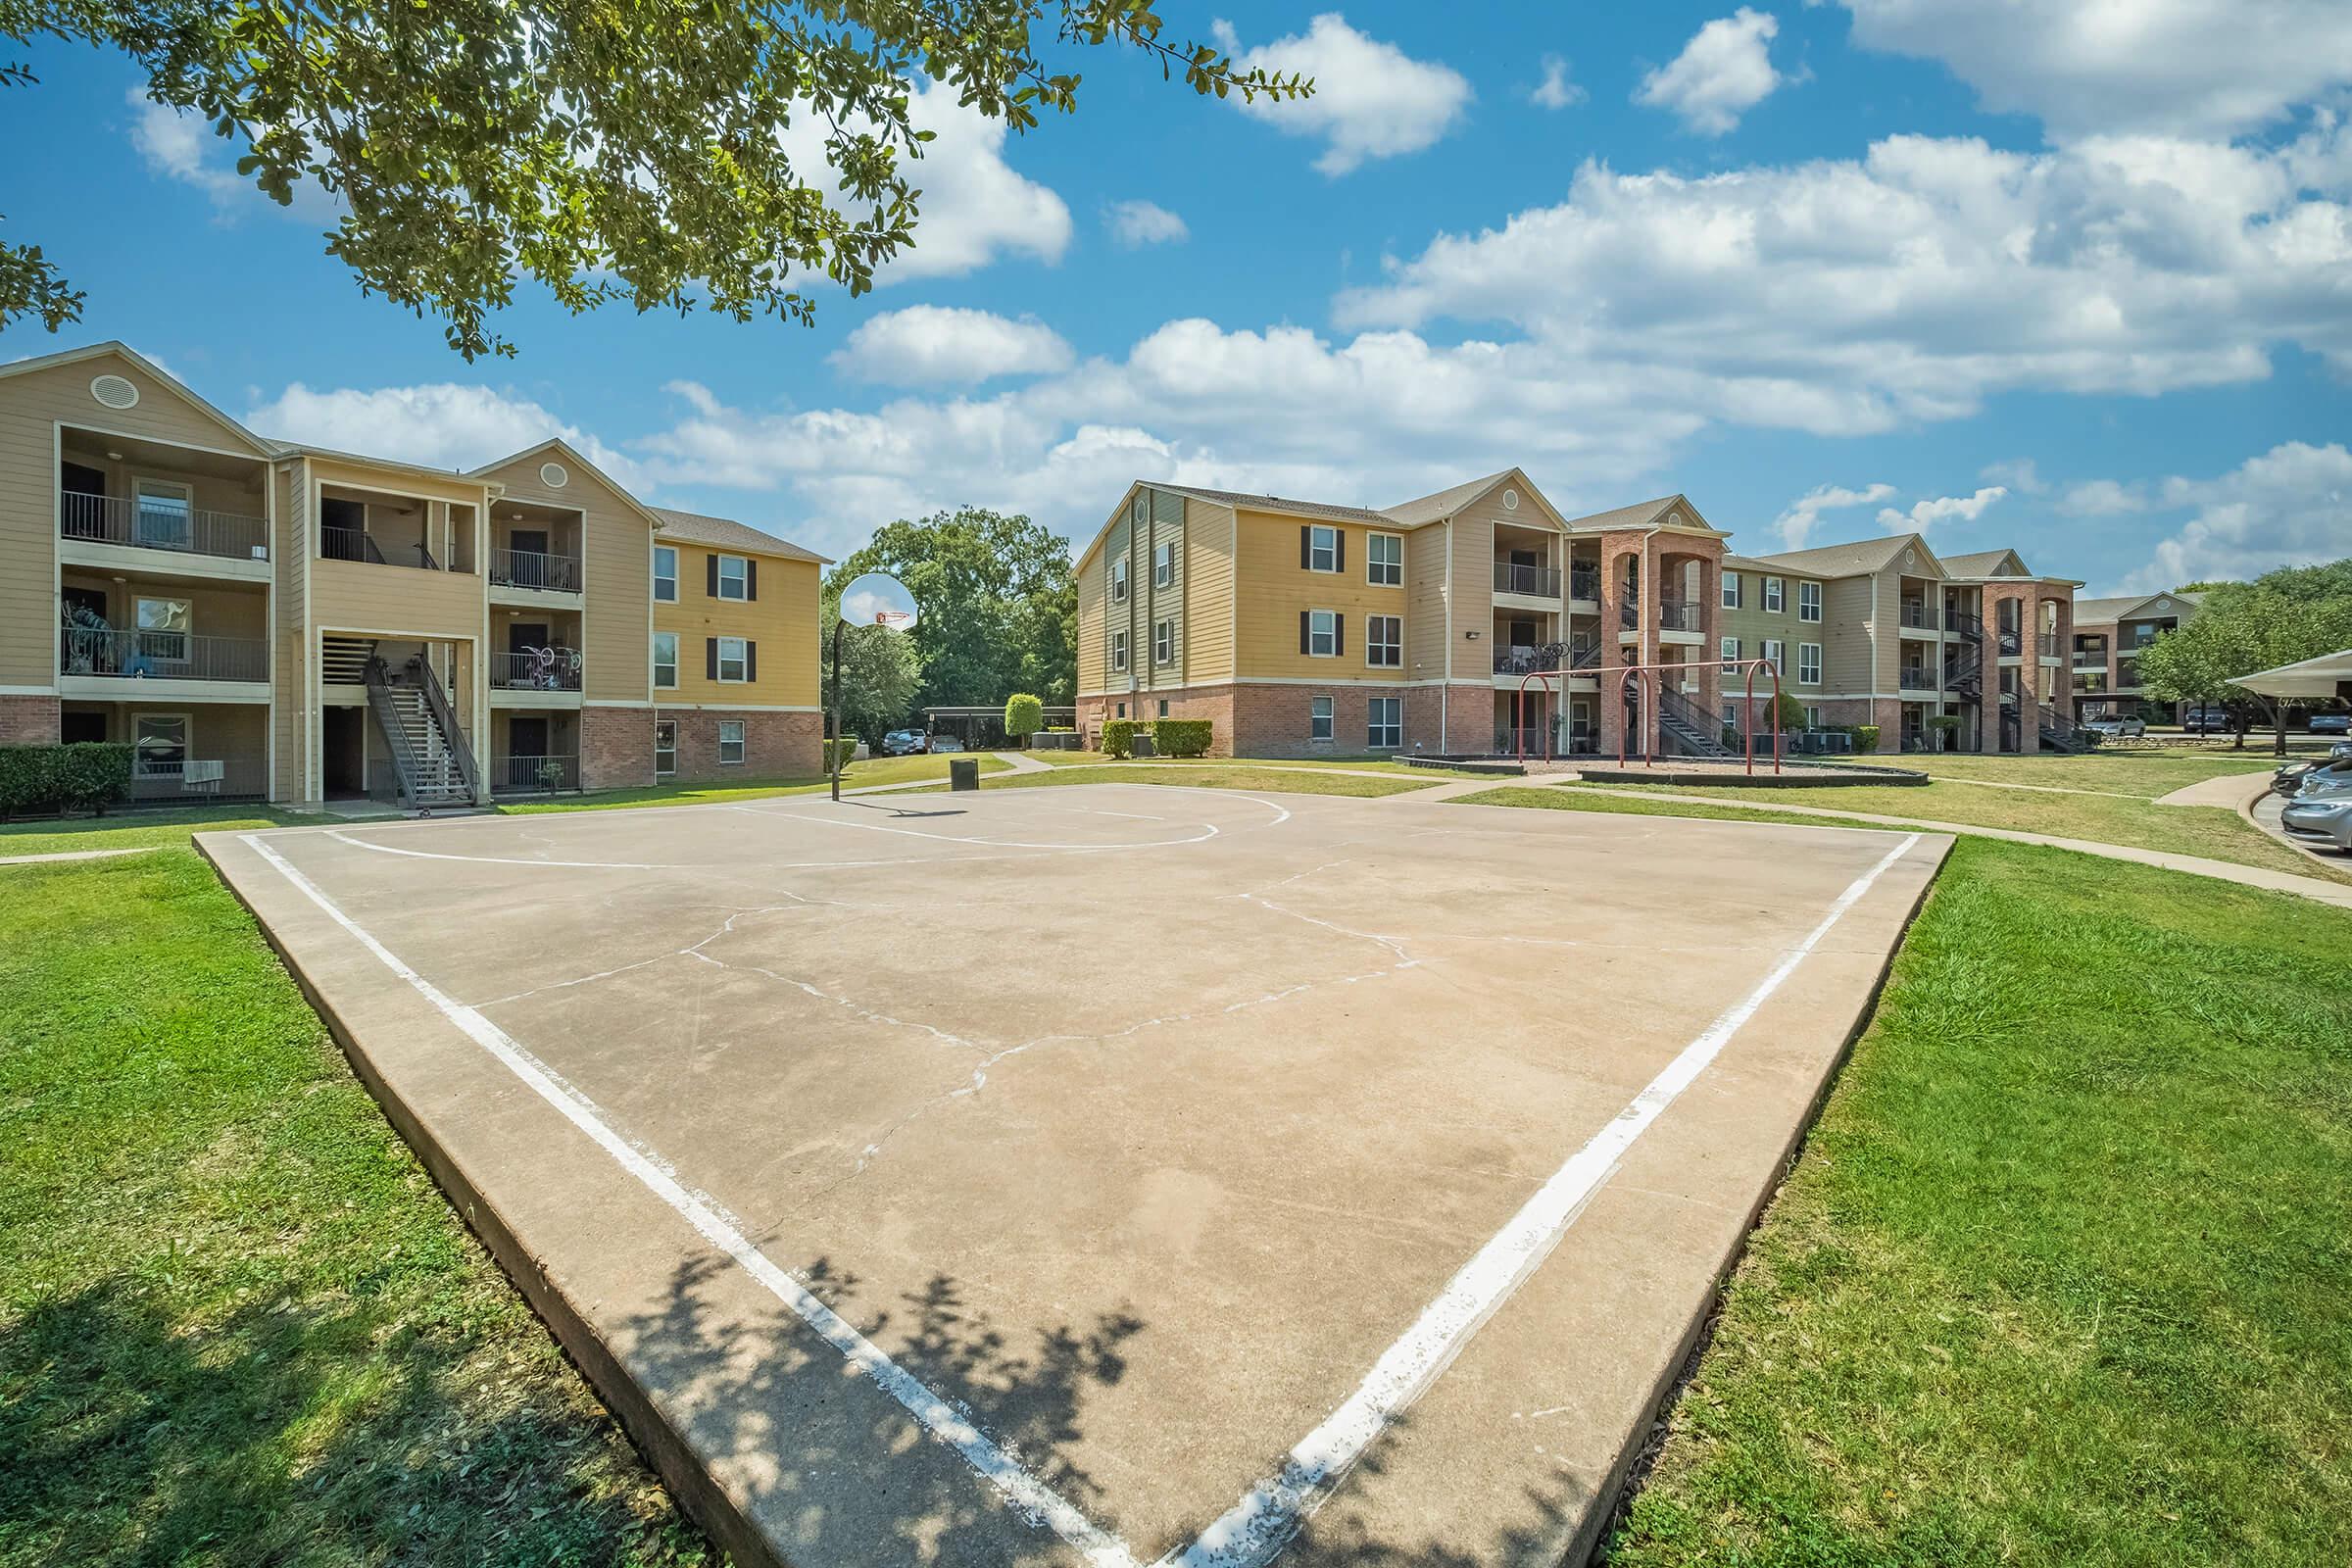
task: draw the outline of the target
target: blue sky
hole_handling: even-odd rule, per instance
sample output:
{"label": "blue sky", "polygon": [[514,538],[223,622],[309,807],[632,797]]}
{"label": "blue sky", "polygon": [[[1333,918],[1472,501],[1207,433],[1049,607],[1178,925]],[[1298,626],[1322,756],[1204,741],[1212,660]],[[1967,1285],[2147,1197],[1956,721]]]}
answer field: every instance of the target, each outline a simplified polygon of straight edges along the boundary
{"label": "blue sky", "polygon": [[815,328],[607,311],[580,319],[529,299],[500,322],[521,358],[466,366],[433,323],[365,297],[322,250],[323,203],[283,212],[234,179],[234,148],[144,102],[124,62],[81,49],[34,48],[39,87],[0,93],[0,140],[24,150],[4,186],[2,237],[39,241],[90,294],[83,322],[55,339],[24,323],[0,336],[0,359],[120,336],[265,432],[458,466],[564,432],[661,503],[733,514],[839,556],[883,520],[965,502],[1026,512],[1082,540],[1135,476],[1384,505],[1516,463],[1564,508],[1592,511],[1679,489],[1749,553],[1921,527],[1943,553],[2016,545],[2035,566],[2119,592],[2352,554],[2352,6],[2332,0],[1782,0],[1777,5],[1161,6],[1169,24],[1320,81],[1312,104],[1255,110],[1196,98],[1133,56],[1088,51],[1080,114],[1013,139],[939,101],[917,251],[867,297],[827,294]]}

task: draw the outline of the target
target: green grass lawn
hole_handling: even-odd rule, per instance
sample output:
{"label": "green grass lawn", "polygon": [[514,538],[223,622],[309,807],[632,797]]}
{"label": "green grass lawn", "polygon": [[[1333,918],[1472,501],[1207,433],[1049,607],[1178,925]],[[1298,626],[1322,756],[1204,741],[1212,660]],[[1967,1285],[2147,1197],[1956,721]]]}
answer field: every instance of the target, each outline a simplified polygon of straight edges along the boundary
{"label": "green grass lawn", "polygon": [[353,1076],[247,916],[193,852],[183,847],[117,859],[0,872],[0,1568],[78,1564],[715,1564],[717,1554],[686,1524],[506,1279],[465,1230]]}
{"label": "green grass lawn", "polygon": [[2255,752],[2147,750],[2136,752],[2100,750],[2081,755],[1933,754],[1865,759],[1929,772],[1939,779],[1969,779],[2118,793],[2152,799],[2205,779],[2228,774],[2269,773],[2277,760]]}
{"label": "green grass lawn", "polygon": [[[535,800],[502,803],[496,809],[511,815],[646,806],[717,804],[750,799],[830,792],[830,781],[821,775],[813,779],[729,781],[723,785],[680,783]],[[944,754],[873,759],[851,763],[842,774],[843,789],[920,780],[947,779],[951,756]],[[1001,770],[1006,765],[991,755],[981,754],[976,759],[983,774]]]}
{"label": "green grass lawn", "polygon": [[1079,767],[1148,765],[1154,766],[1223,766],[1242,765],[1270,768],[1338,768],[1352,771],[1384,772],[1432,778],[1482,776],[1463,770],[1412,764],[1396,760],[1391,753],[1375,756],[1357,755],[1300,759],[1207,758],[1201,759],[1112,759],[1101,753],[1074,753],[1042,751],[1028,753],[1034,760],[1054,767]]}
{"label": "green grass lawn", "polygon": [[1841,824],[1826,819],[1784,810],[1740,808],[1604,793],[1566,786],[1507,786],[1451,798],[1446,804],[1460,806],[1489,806],[1618,814],[1690,817],[1821,827],[1848,826],[1869,831],[1903,831],[1898,827],[1865,823]]}
{"label": "green grass lawn", "polygon": [[1896,961],[1890,985],[1792,1175],[1757,1230],[1652,1472],[1606,1550],[1614,1568],[1878,1568],[2242,1564],[2335,1568],[2352,1559],[2352,917],[2297,900],[2029,847],[1963,838]]}
{"label": "green grass lawn", "polygon": [[99,849],[142,849],[163,846],[185,847],[192,832],[269,827],[322,820],[257,805],[112,813],[107,816],[62,820],[39,820],[0,824],[0,857],[25,856]]}
{"label": "green grass lawn", "polygon": [[1316,772],[1253,762],[1160,762],[1138,760],[1100,769],[1066,768],[1003,775],[983,781],[989,790],[1109,783],[1144,784],[1362,797],[1379,797],[1427,788],[1445,781],[1446,774],[1427,770],[1381,771],[1367,768],[1339,772]]}

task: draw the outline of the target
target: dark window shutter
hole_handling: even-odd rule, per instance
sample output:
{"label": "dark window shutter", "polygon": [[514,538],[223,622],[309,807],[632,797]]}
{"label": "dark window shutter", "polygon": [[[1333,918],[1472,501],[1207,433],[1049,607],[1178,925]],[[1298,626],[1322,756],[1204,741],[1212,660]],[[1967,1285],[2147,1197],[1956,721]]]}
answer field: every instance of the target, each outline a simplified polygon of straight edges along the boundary
{"label": "dark window shutter", "polygon": [[1311,652],[1311,612],[1301,611],[1299,614],[1299,652],[1303,655]]}
{"label": "dark window shutter", "polygon": [[745,645],[744,673],[746,682],[755,682],[757,678],[757,643],[747,639]]}
{"label": "dark window shutter", "polygon": [[1344,529],[1335,528],[1335,570],[1343,572],[1347,569],[1346,555],[1346,537]]}
{"label": "dark window shutter", "polygon": [[1311,569],[1311,536],[1312,530],[1310,525],[1300,525],[1300,569]]}
{"label": "dark window shutter", "polygon": [[1335,656],[1344,656],[1346,652],[1345,641],[1345,617],[1343,613],[1334,613],[1334,647],[1333,651]]}
{"label": "dark window shutter", "polygon": [[747,558],[745,564],[746,601],[757,601],[757,560]]}
{"label": "dark window shutter", "polygon": [[707,663],[706,674],[708,680],[714,682],[718,679],[718,639],[714,638],[706,638]]}
{"label": "dark window shutter", "polygon": [[707,565],[707,596],[715,599],[719,594],[719,566],[717,555],[713,554],[706,558]]}

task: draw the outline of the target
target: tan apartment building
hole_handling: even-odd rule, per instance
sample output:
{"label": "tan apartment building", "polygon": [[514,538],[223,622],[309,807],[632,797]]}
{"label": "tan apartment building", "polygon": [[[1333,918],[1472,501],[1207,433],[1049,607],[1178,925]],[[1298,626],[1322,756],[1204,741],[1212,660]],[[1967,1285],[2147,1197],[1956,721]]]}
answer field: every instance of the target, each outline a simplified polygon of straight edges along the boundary
{"label": "tan apartment building", "polygon": [[[1883,751],[2021,752],[2073,744],[2074,718],[2066,653],[2074,642],[2074,580],[2035,574],[2013,549],[1940,558],[1913,533],[1769,556],[1729,556],[1723,564],[1718,652],[1725,663],[1768,657],[1782,669],[1785,689],[1805,708],[1808,728],[1878,725]],[[1740,722],[1740,694],[1727,691],[1720,720],[1730,727]]]}
{"label": "tan apartment building", "polygon": [[653,784],[657,779],[816,774],[820,750],[815,628],[821,557],[737,522],[648,508],[563,441],[551,440],[466,473],[281,442],[256,435],[126,347],[110,343],[0,367],[0,745],[103,739],[134,745],[134,795],[145,800],[249,799],[297,804],[368,796],[426,807],[481,802],[498,793]]}
{"label": "tan apartment building", "polygon": [[2159,594],[2078,600],[2072,645],[2072,688],[2078,721],[2106,716],[2135,716],[2150,722],[2178,723],[2186,705],[2154,701],[2143,694],[2136,668],[2137,655],[2163,633],[2177,628],[2196,613],[2202,595],[2195,593],[2168,592]]}
{"label": "tan apartment building", "polygon": [[1614,752],[1630,716],[1616,698],[1625,665],[1671,665],[1630,714],[1633,750],[1714,746],[1718,690],[1712,623],[1723,537],[1679,494],[1589,517],[1566,517],[1515,467],[1385,509],[1138,481],[1078,556],[1078,725],[1091,736],[1111,718],[1207,718],[1219,754],[1279,757],[1374,753]]}

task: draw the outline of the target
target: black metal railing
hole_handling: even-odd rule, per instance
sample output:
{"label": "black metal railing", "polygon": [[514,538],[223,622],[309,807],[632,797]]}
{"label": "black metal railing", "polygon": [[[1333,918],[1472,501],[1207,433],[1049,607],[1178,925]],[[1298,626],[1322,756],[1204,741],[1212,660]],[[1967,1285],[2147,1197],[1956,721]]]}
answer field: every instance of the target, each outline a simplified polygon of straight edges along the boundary
{"label": "black metal railing", "polygon": [[1599,667],[1602,656],[1602,645],[1597,637],[1589,634],[1571,639],[1568,650],[1568,667],[1572,669],[1595,669]]}
{"label": "black metal railing", "polygon": [[1559,596],[1561,576],[1558,568],[1497,561],[1494,564],[1494,592],[1555,599]]}
{"label": "black metal railing", "polygon": [[489,672],[490,685],[495,689],[574,692],[581,690],[584,661],[579,650],[557,646],[492,654]]}
{"label": "black metal railing", "polygon": [[267,560],[269,527],[265,519],[161,502],[152,497],[110,497],[61,490],[58,495],[60,536],[64,538],[237,560]]}
{"label": "black metal railing", "polygon": [[384,564],[385,558],[373,539],[363,529],[321,524],[319,554],[322,559],[338,561]]}
{"label": "black metal railing", "polygon": [[265,639],[202,636],[180,631],[98,629],[66,626],[60,633],[60,673],[68,676],[90,675],[134,679],[261,682],[268,680],[268,645]]}
{"label": "black metal railing", "polygon": [[2053,631],[2044,631],[2037,634],[2037,653],[2039,658],[2054,659],[2058,654],[2058,635]]}
{"label": "black metal railing", "polygon": [[495,793],[552,793],[580,790],[580,759],[576,756],[508,756],[494,760],[491,770],[491,787]]}
{"label": "black metal railing", "polygon": [[1518,676],[1562,669],[1567,653],[1567,645],[1557,642],[1544,645],[1514,645],[1497,649],[1494,661],[1494,672],[1499,675]]}
{"label": "black metal railing", "polygon": [[1903,626],[1922,629],[1936,629],[1939,620],[1934,606],[1921,601],[1903,601],[1900,607],[1900,622]]}
{"label": "black metal railing", "polygon": [[1568,598],[1579,601],[1597,601],[1600,597],[1601,573],[1597,565],[1573,565],[1569,568],[1568,585]]}
{"label": "black metal railing", "polygon": [[1929,667],[1920,663],[1901,666],[1898,678],[1900,688],[1907,690],[1935,690],[1937,683]]}
{"label": "black metal railing", "polygon": [[1997,645],[1999,657],[2018,657],[2022,652],[2022,634],[2014,630],[2002,630],[1997,633]]}
{"label": "black metal railing", "polygon": [[1696,602],[1675,597],[1665,597],[1660,600],[1658,608],[1658,626],[1661,631],[1698,632],[1701,625],[1701,606]]}
{"label": "black metal railing", "polygon": [[1980,644],[1984,641],[1983,629],[1976,619],[1959,609],[1947,611],[1946,619],[1947,628],[1965,641]]}
{"label": "black metal railing", "polygon": [[491,554],[490,580],[494,585],[577,594],[582,588],[581,564],[569,557],[538,552],[495,548]]}
{"label": "black metal railing", "polygon": [[260,757],[198,758],[150,753],[134,754],[129,797],[133,804],[158,806],[232,800],[257,800],[266,798],[269,791],[267,760]]}

